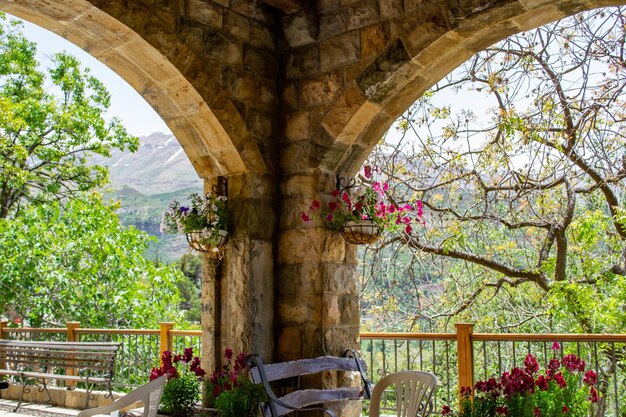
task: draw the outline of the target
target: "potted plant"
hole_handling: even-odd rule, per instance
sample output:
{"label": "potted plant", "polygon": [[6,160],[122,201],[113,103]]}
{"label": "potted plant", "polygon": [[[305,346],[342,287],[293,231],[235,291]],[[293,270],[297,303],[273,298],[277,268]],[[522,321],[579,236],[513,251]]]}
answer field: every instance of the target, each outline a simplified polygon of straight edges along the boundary
{"label": "potted plant", "polygon": [[232,349],[226,348],[224,354],[227,361],[222,368],[213,372],[211,376],[206,382],[206,397],[209,407],[213,407],[217,410],[219,417],[253,417],[257,415],[259,406],[262,402],[266,400],[265,392],[262,386],[252,383],[249,377],[249,369],[246,364],[247,354],[241,352],[233,361],[233,353]]}
{"label": "potted plant", "polygon": [[[361,185],[355,195],[351,195],[348,188],[358,188],[353,186],[342,189],[338,187],[330,192],[331,198],[323,204],[318,200],[313,200],[309,207],[307,212],[301,212],[300,217],[304,222],[309,223],[314,216],[320,218],[325,227],[340,232],[346,241],[355,244],[367,244],[376,241],[384,231],[390,232],[403,231],[408,234],[412,232],[414,220],[421,220],[423,213],[423,206],[421,201],[417,201],[413,204],[397,205],[389,201],[386,194],[389,189],[389,184],[378,181],[372,181]],[[364,177],[369,181],[372,177],[372,169],[367,165],[364,169]]]}
{"label": "potted plant", "polygon": [[[597,376],[593,370],[585,370],[585,362],[574,354],[565,355],[561,360],[554,358],[550,360],[545,371],[540,374],[537,359],[529,353],[525,358],[524,369],[515,368],[502,374],[498,379],[494,378],[476,383],[474,389],[467,387],[462,389],[458,412],[453,412],[449,406],[443,406],[442,416],[475,417],[495,417],[499,416],[520,417],[579,417],[588,416],[590,408],[599,401],[599,395],[596,388]],[[552,350],[557,351],[561,347],[555,342]]]}
{"label": "potted plant", "polygon": [[204,200],[196,192],[188,197],[190,204],[185,207],[176,201],[172,202],[163,216],[161,227],[162,233],[185,233],[190,246],[195,250],[209,252],[217,252],[225,243],[228,237],[227,226],[228,215],[226,202],[228,197],[214,193],[207,193]]}
{"label": "potted plant", "polygon": [[193,357],[193,348],[186,348],[182,355],[174,355],[169,351],[162,352],[161,361],[161,366],[153,369],[150,376],[150,381],[163,375],[167,375],[167,381],[164,388],[160,405],[160,412],[164,414],[168,414],[174,417],[188,417],[194,414],[200,397],[200,383],[204,379],[205,371],[201,368],[199,356]]}

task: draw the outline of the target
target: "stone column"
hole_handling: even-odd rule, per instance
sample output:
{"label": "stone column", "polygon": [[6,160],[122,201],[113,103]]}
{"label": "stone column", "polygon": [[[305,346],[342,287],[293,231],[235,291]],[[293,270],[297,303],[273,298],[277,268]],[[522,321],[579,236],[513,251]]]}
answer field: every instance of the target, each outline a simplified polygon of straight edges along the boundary
{"label": "stone column", "polygon": [[[315,219],[308,225],[300,219],[300,212],[307,209],[313,199],[327,200],[336,183],[335,173],[317,169],[286,176],[280,188],[283,195],[277,266],[277,315],[276,319],[277,361],[284,361],[326,355],[342,355],[346,349],[358,348],[359,316],[356,246],[347,244],[339,233],[326,229]],[[360,416],[360,402],[353,403],[333,406],[340,416]],[[336,376],[328,375],[317,384],[328,386],[337,383]]]}
{"label": "stone column", "polygon": [[284,203],[281,218],[281,229],[279,241],[277,301],[277,359],[282,361],[325,354],[340,355],[345,349],[357,347],[359,327],[358,291],[356,283],[356,247],[346,243],[339,233],[325,229],[317,219],[306,225],[300,218],[300,212],[306,210],[313,199],[326,200],[335,186],[336,178],[334,173],[317,169],[286,177],[281,188]]}
{"label": "stone column", "polygon": [[[227,183],[229,218],[229,237],[221,259],[213,254],[205,254],[203,259],[202,308],[202,325],[203,365],[208,372],[221,366],[224,360],[223,353],[225,348],[230,348],[237,354],[241,352],[261,354],[269,362],[272,358],[274,346],[273,331],[274,307],[274,258],[273,243],[276,220],[274,199],[275,189],[272,177],[248,173],[229,177]],[[211,189],[213,181],[206,179],[205,190]]]}
{"label": "stone column", "polygon": [[202,367],[209,374],[220,366],[221,347],[220,344],[220,315],[221,310],[220,306],[221,280],[221,268],[218,262],[219,258],[214,254],[204,254],[202,258],[202,282],[201,287],[202,307],[201,314],[202,336],[201,340],[202,344],[202,356],[201,363]]}

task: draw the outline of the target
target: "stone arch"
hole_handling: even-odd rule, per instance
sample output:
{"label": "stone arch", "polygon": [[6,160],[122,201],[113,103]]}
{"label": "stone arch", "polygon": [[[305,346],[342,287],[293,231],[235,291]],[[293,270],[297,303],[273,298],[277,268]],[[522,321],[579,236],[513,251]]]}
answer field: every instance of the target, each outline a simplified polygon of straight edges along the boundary
{"label": "stone arch", "polygon": [[604,0],[591,0],[584,3],[570,0],[534,1],[519,0],[514,2],[501,2],[475,9],[476,13],[458,19],[454,27],[444,31],[434,20],[425,25],[403,18],[396,20],[398,36],[388,43],[372,62],[360,73],[334,102],[322,120],[321,127],[334,138],[334,143],[321,161],[321,168],[354,175],[380,138],[396,119],[429,88],[476,53],[491,45],[516,33],[523,32],[586,10],[602,7],[624,5],[626,1]]}
{"label": "stone arch", "polygon": [[0,1],[0,10],[36,24],[61,36],[80,47],[105,64],[129,83],[155,110],[171,129],[201,178],[244,172],[247,167],[231,138],[204,99],[179,70],[160,52],[130,28],[85,0],[41,1],[25,1]]}

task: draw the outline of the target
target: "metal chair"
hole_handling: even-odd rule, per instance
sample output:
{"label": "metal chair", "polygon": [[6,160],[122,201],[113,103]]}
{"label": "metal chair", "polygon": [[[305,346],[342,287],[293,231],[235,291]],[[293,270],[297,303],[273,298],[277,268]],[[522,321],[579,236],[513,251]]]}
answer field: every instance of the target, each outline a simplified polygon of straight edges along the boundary
{"label": "metal chair", "polygon": [[380,417],[381,401],[386,391],[389,392],[388,387],[393,385],[396,398],[395,401],[395,412],[397,417],[427,417],[432,411],[432,407],[431,398],[433,397],[437,383],[437,379],[435,375],[431,373],[419,371],[402,371],[387,375],[380,380],[374,387],[371,398],[369,412],[369,417]]}
{"label": "metal chair", "polygon": [[100,407],[84,410],[78,413],[77,417],[89,417],[97,415],[110,415],[113,417],[119,416],[119,411],[140,401],[144,406],[143,417],[156,417],[164,387],[166,380],[166,376],[162,376],[140,387],[120,398],[108,405]]}

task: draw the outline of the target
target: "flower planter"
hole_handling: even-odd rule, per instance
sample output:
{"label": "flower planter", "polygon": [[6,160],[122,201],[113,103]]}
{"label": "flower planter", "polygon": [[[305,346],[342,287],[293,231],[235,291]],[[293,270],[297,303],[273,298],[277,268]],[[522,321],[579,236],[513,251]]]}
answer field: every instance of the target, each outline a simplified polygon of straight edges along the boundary
{"label": "flower planter", "polygon": [[382,228],[377,224],[368,220],[363,220],[361,221],[348,221],[344,223],[340,230],[341,234],[348,243],[355,244],[369,244],[378,240],[382,233]]}
{"label": "flower planter", "polygon": [[197,251],[204,252],[218,252],[222,249],[228,238],[228,232],[224,230],[220,230],[217,238],[213,237],[213,229],[206,229],[199,231],[195,231],[186,233],[187,240],[191,248]]}

